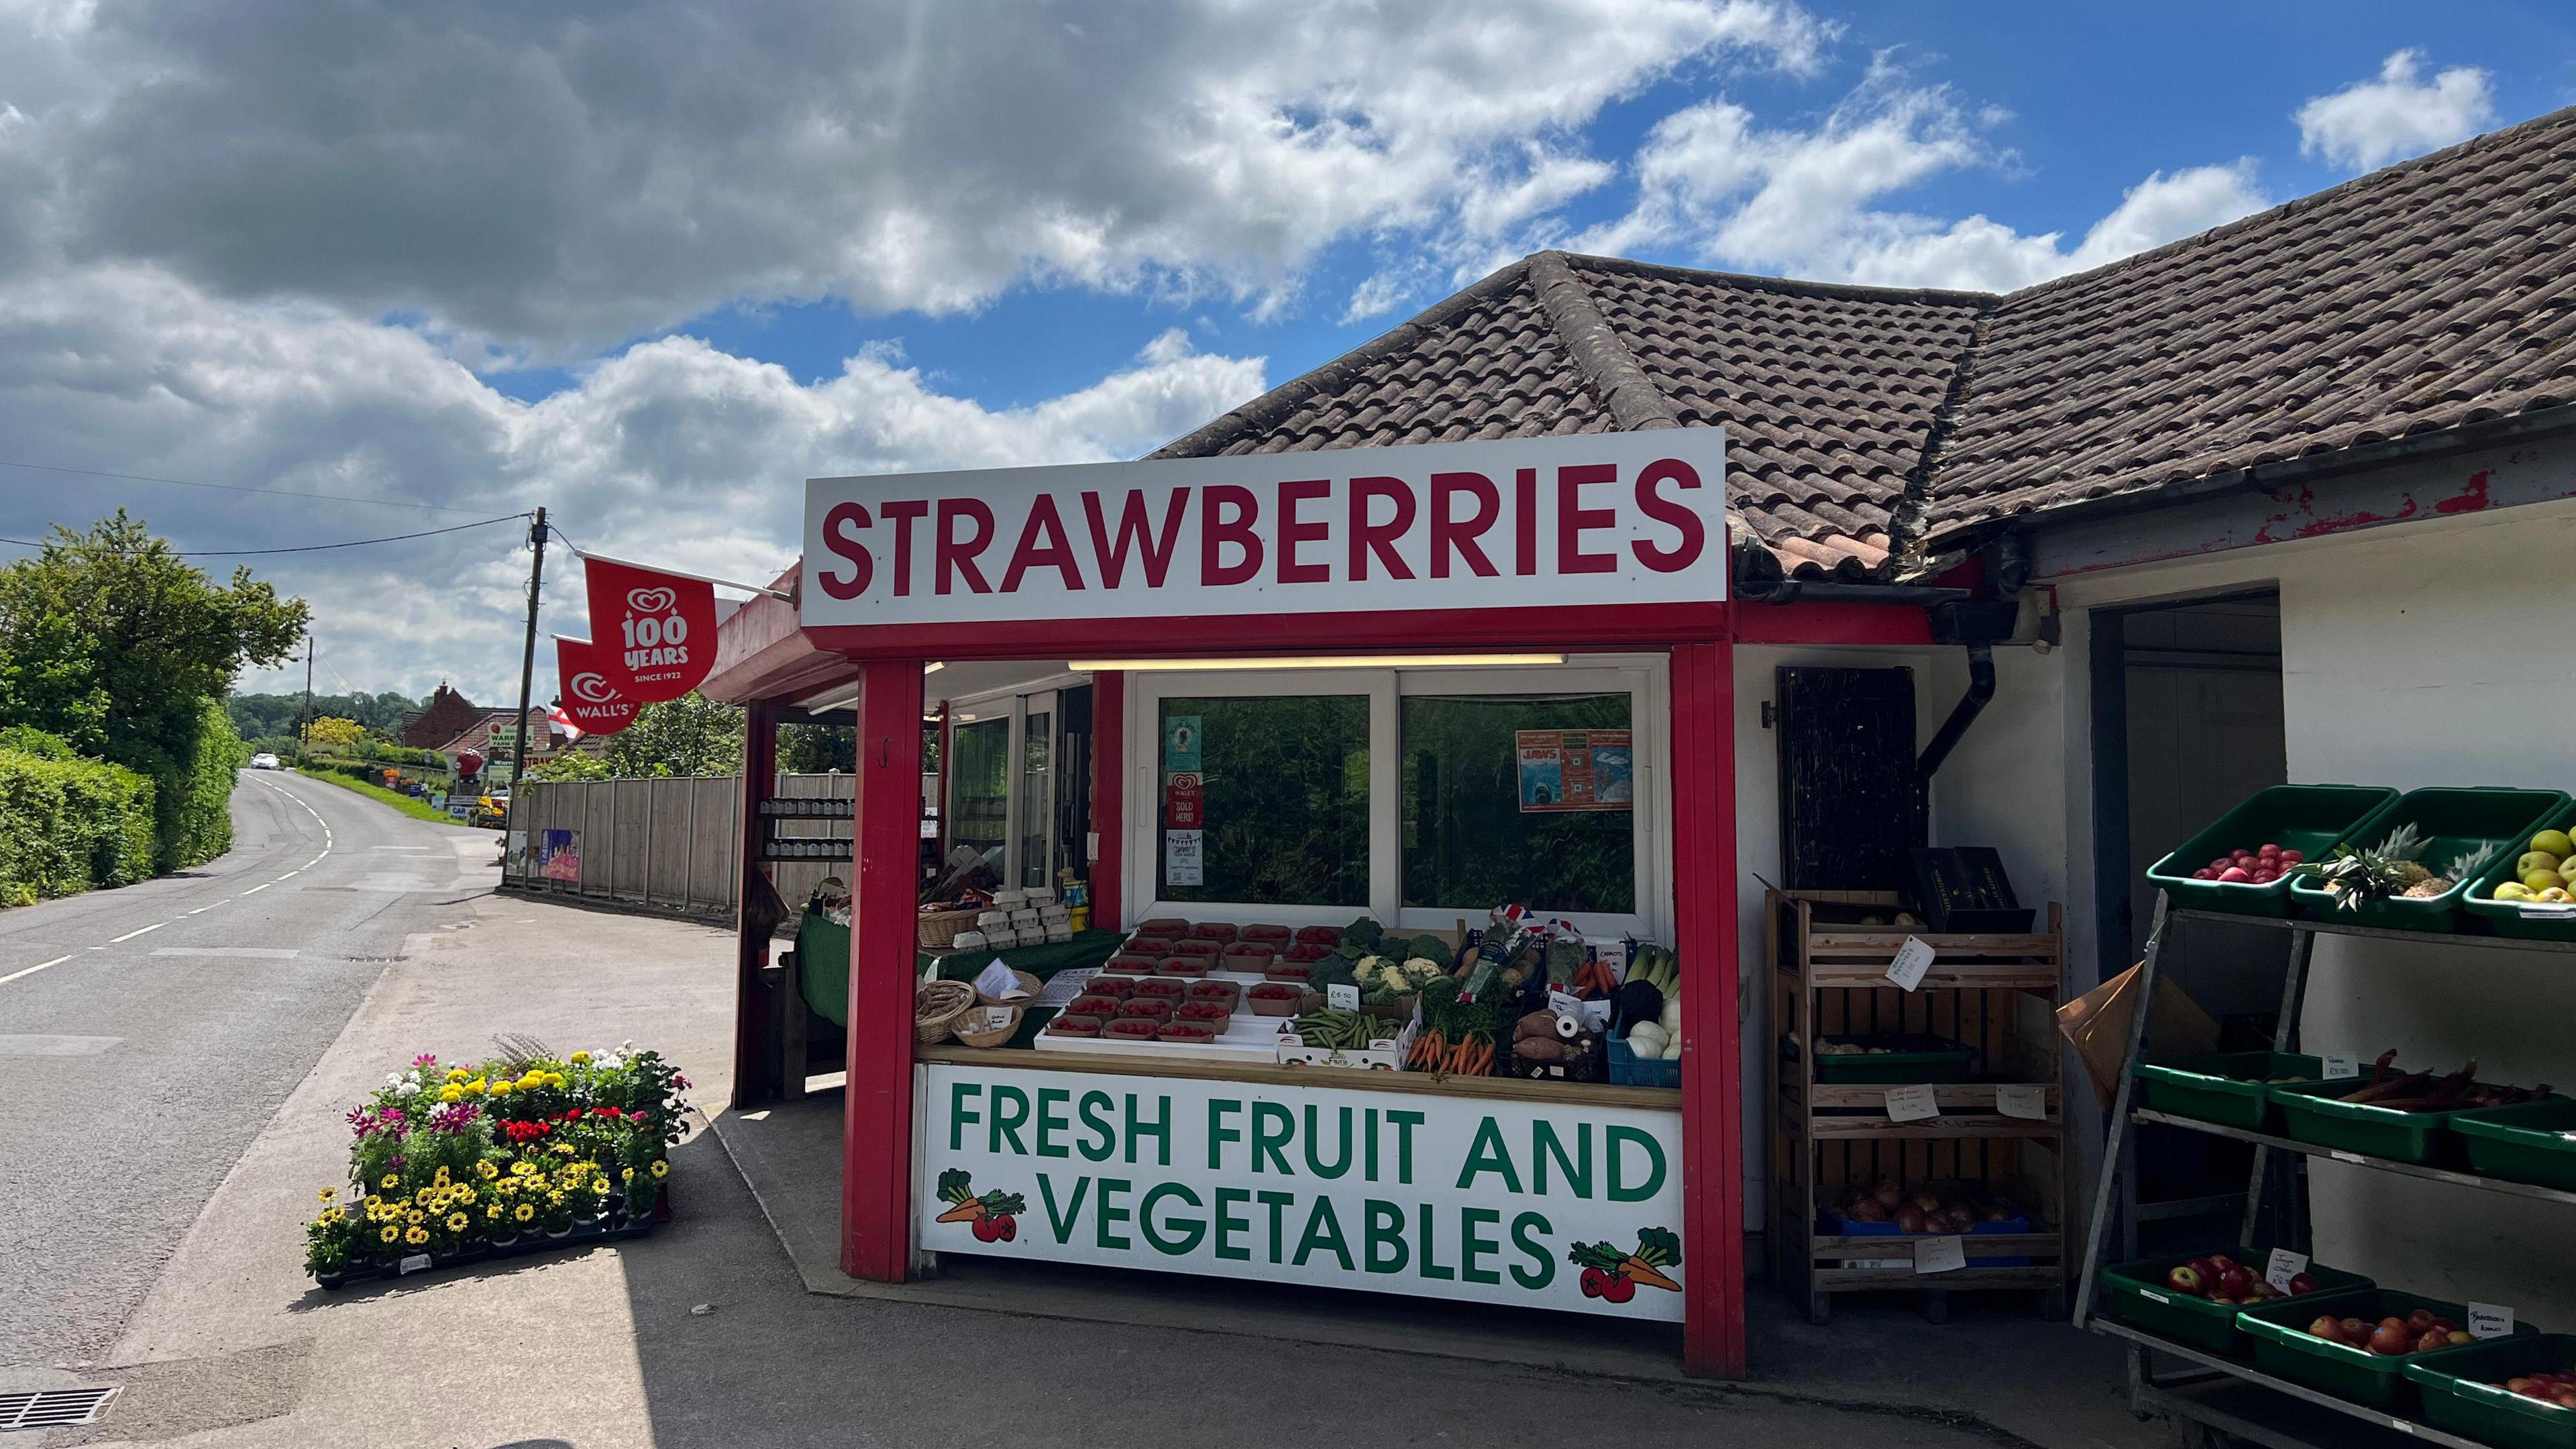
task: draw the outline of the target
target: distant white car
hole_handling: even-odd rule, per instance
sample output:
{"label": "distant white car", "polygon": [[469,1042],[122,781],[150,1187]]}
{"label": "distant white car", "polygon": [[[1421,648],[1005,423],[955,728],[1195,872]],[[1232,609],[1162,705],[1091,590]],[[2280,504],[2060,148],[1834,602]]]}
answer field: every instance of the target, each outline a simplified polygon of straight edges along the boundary
{"label": "distant white car", "polygon": [[258,770],[276,770],[281,768],[279,757],[270,752],[261,752],[253,755],[249,762],[250,768]]}

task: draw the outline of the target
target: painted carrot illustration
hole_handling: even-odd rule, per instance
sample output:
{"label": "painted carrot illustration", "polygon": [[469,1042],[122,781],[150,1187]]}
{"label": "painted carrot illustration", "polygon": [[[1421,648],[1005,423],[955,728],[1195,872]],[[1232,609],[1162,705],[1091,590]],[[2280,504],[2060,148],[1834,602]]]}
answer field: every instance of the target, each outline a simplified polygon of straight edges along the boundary
{"label": "painted carrot illustration", "polygon": [[1609,1242],[1572,1244],[1568,1260],[1583,1269],[1581,1282],[1584,1295],[1616,1303],[1631,1301],[1639,1285],[1681,1292],[1681,1284],[1660,1270],[1680,1265],[1681,1251],[1678,1235],[1664,1228],[1648,1228],[1640,1231],[1637,1249],[1624,1253]]}

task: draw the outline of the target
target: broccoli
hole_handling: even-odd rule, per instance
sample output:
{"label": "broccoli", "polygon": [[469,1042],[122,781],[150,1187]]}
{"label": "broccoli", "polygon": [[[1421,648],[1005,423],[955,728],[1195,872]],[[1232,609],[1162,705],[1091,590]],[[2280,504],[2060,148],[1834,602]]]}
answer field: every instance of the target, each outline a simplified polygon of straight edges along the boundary
{"label": "broccoli", "polygon": [[1404,954],[1407,958],[1427,958],[1443,971],[1454,967],[1456,959],[1453,951],[1440,936],[1425,934],[1416,937],[1407,945]]}

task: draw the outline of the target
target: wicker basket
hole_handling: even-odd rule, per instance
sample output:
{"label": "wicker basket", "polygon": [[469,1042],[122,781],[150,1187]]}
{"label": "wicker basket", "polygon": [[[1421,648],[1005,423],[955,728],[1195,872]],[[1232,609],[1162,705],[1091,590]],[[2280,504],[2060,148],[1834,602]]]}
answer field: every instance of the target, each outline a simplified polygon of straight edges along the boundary
{"label": "wicker basket", "polygon": [[943,951],[949,948],[958,934],[974,925],[981,908],[925,913],[918,916],[917,941],[920,950]]}
{"label": "wicker basket", "polygon": [[969,983],[941,980],[924,985],[916,995],[915,1031],[917,1044],[934,1045],[949,1039],[959,1021],[977,1007],[976,993]]}
{"label": "wicker basket", "polygon": [[1011,1040],[1020,1028],[1025,1014],[1020,1007],[1001,1008],[1007,1012],[1007,1023],[997,1028],[986,1027],[986,1007],[979,1006],[962,1016],[954,1029],[958,1041],[967,1047],[981,1049],[1001,1046]]}
{"label": "wicker basket", "polygon": [[[982,1005],[1028,1006],[1036,1002],[1042,990],[1042,983],[1034,976],[1027,972],[1014,970],[1012,974],[1018,985],[1026,994],[1025,999],[1017,1002],[1005,1001],[998,998],[983,998]],[[974,989],[969,985],[970,997]]]}

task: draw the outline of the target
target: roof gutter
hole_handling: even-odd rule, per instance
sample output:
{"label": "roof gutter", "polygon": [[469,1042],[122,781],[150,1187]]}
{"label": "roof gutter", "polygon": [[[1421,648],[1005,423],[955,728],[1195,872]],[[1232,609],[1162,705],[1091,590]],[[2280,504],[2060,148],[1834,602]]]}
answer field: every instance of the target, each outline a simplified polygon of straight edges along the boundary
{"label": "roof gutter", "polygon": [[1973,592],[1964,588],[1917,585],[1870,584],[1796,579],[1782,579],[1760,585],[1739,581],[1739,599],[1749,603],[1787,604],[1795,602],[1888,605],[1923,607],[1969,601]]}

